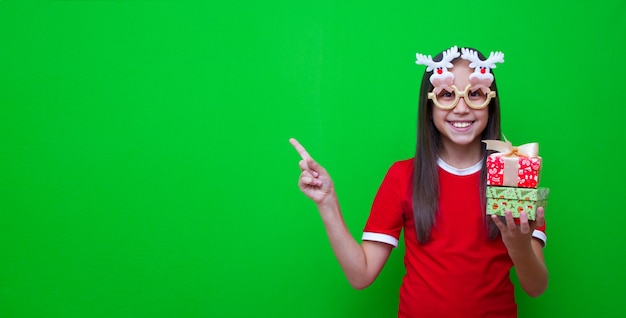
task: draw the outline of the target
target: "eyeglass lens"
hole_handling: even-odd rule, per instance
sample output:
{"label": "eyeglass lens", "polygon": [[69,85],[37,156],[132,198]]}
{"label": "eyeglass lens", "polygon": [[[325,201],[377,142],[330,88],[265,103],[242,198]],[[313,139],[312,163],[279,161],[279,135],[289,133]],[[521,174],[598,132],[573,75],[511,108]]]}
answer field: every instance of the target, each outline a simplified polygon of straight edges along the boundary
{"label": "eyeglass lens", "polygon": [[435,95],[437,102],[441,105],[445,107],[450,107],[457,104],[461,97],[465,98],[465,102],[471,106],[478,107],[482,106],[487,100],[487,95],[482,90],[478,89],[473,89],[469,88],[463,92],[442,90],[439,94]]}

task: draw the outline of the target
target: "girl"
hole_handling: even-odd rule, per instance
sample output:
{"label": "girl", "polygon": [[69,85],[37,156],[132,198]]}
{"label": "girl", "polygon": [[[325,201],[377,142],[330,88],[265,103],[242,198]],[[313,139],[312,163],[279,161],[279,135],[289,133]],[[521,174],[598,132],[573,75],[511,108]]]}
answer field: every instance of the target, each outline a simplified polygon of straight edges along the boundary
{"label": "girl", "polygon": [[313,159],[296,139],[289,139],[302,158],[299,165],[302,172],[298,184],[303,193],[316,203],[335,254],[350,284],[358,290],[369,286],[379,274],[404,229],[406,273],[401,284],[398,317],[517,317],[513,285],[510,279],[510,268],[514,266],[521,286],[528,295],[535,297],[541,295],[547,287],[548,275],[542,251],[546,239],[543,208],[537,208],[535,221],[529,221],[525,213],[515,220],[509,210],[503,218],[485,215],[486,160],[487,152],[481,140],[500,138],[500,114],[496,83],[490,69],[504,60],[500,52],[492,53],[487,60],[479,51],[463,48],[460,53],[456,46],[432,58],[417,53],[417,63],[428,65],[422,80],[419,102],[417,144],[414,158],[395,162],[388,171],[376,195],[360,244],[354,239],[344,223],[332,181],[327,171]]}

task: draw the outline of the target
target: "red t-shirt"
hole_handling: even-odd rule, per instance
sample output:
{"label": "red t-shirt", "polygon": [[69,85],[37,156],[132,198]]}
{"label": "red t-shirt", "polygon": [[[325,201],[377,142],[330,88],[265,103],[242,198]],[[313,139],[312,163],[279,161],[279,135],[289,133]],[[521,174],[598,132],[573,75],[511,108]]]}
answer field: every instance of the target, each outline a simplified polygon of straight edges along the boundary
{"label": "red t-shirt", "polygon": [[[517,307],[514,297],[514,288],[509,276],[513,264],[501,239],[491,241],[487,238],[483,219],[485,216],[480,197],[486,195],[479,190],[481,162],[467,169],[456,169],[439,160],[440,201],[436,224],[431,232],[431,241],[424,245],[418,245],[413,219],[412,190],[413,159],[395,162],[387,173],[373,202],[371,213],[364,230],[363,240],[379,241],[396,246],[403,227],[406,250],[404,262],[406,270],[400,290],[399,317],[481,317],[517,317]],[[545,242],[545,229],[532,234]]]}

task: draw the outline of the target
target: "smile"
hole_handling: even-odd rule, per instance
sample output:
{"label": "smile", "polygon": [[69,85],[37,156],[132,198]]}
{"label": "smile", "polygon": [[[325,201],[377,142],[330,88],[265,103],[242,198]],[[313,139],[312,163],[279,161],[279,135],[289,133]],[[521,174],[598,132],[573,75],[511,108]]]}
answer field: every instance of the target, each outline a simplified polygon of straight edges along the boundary
{"label": "smile", "polygon": [[473,124],[473,122],[450,122],[450,124],[456,128],[466,128]]}

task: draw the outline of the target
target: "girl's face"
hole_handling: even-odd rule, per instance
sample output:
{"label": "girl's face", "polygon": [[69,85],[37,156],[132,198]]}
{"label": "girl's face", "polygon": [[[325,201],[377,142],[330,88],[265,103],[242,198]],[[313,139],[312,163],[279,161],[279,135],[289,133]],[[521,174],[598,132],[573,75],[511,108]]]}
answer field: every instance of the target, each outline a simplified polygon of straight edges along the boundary
{"label": "girl's face", "polygon": [[[441,135],[443,146],[446,148],[458,146],[464,146],[476,143],[480,144],[481,135],[487,124],[488,120],[488,107],[478,110],[470,108],[462,96],[458,103],[454,108],[447,110],[440,109],[439,107],[432,106],[433,123]],[[469,61],[461,59],[454,62],[454,67],[448,70],[454,74],[455,86],[461,89],[465,88],[469,83],[469,76],[474,70],[469,67]]]}

